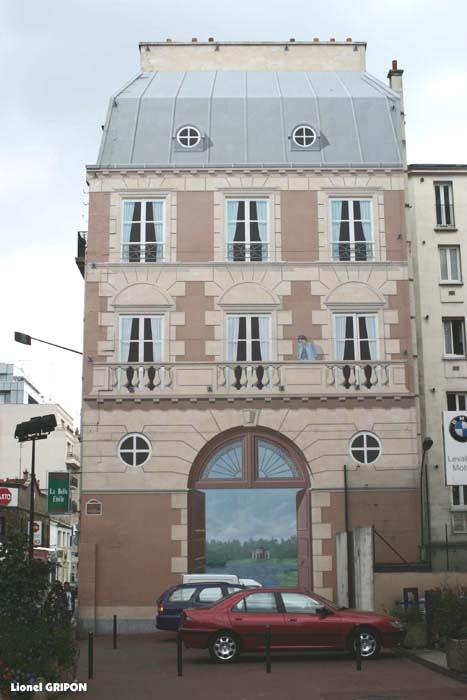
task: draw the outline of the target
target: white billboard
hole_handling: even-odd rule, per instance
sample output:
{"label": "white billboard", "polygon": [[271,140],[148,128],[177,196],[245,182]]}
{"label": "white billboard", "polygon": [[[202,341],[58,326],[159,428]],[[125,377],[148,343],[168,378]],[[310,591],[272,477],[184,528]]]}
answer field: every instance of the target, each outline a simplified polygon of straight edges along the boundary
{"label": "white billboard", "polygon": [[443,426],[445,461],[446,485],[467,485],[467,414],[460,411],[443,411]]}

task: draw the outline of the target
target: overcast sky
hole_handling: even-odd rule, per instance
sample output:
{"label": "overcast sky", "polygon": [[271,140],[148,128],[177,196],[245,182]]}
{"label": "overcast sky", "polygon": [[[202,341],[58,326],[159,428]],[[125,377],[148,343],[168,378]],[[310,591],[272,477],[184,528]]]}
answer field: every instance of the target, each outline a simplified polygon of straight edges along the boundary
{"label": "overcast sky", "polygon": [[13,330],[20,330],[44,339],[80,349],[82,341],[82,312],[83,282],[74,262],[77,230],[87,230],[87,200],[84,166],[95,162],[109,96],[139,71],[138,41],[150,40],[189,40],[196,35],[202,41],[213,35],[217,40],[310,40],[314,37],[367,41],[367,70],[384,81],[393,58],[404,71],[405,102],[409,162],[467,163],[467,54],[465,37],[467,2],[452,0],[443,4],[433,0],[329,0],[320,3],[307,0],[236,0],[230,3],[220,0],[164,0],[2,0],[0,7],[0,49],[3,93],[0,123],[2,137],[0,183],[2,205],[0,210],[1,252],[0,296],[2,307],[0,330],[0,361],[16,363],[23,368],[47,399],[57,401],[79,420],[81,363],[78,356],[34,343],[30,348],[13,342]]}

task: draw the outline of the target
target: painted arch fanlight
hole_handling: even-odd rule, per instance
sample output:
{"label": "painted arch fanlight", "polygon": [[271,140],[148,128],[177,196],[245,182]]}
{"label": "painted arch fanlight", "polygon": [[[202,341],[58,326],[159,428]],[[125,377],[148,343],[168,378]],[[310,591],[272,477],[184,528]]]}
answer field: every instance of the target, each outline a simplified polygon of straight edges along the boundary
{"label": "painted arch fanlight", "polygon": [[264,438],[251,435],[234,440],[216,450],[211,456],[200,474],[199,481],[204,482],[220,481],[255,482],[263,482],[277,480],[303,480],[300,471],[291,455],[279,444]]}

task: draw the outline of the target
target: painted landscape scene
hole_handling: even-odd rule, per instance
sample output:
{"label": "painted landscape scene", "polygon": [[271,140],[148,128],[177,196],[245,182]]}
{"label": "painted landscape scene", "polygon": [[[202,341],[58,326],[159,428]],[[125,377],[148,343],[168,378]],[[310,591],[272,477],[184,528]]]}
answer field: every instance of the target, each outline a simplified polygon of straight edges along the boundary
{"label": "painted landscape scene", "polygon": [[276,586],[295,587],[297,582],[296,503],[296,489],[237,489],[219,490],[205,490],[206,500],[206,572],[224,574],[231,573],[243,578],[255,579],[264,586]]}

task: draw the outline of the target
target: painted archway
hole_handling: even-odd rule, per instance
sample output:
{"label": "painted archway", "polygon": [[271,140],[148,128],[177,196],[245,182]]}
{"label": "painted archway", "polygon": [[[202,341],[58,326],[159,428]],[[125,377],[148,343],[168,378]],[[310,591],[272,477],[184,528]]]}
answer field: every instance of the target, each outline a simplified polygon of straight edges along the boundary
{"label": "painted archway", "polygon": [[272,430],[258,427],[254,428],[237,428],[226,431],[209,441],[199,453],[192,467],[189,478],[188,515],[188,564],[190,572],[202,572],[205,568],[205,540],[206,534],[205,511],[205,489],[296,489],[297,558],[298,585],[304,589],[312,589],[311,511],[310,502],[310,479],[306,460],[301,451],[286,437]]}

